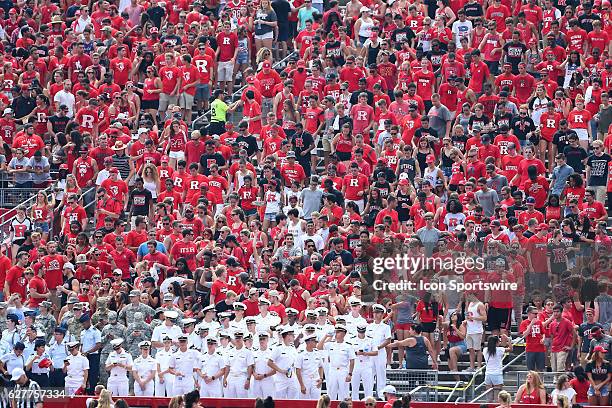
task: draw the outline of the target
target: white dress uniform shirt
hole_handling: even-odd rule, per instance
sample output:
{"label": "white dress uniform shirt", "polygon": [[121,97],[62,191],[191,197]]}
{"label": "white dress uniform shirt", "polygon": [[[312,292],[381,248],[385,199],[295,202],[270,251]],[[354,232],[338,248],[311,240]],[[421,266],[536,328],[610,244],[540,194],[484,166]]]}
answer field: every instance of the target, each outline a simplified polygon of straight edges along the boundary
{"label": "white dress uniform shirt", "polygon": [[[166,324],[162,324],[155,327],[152,332],[151,341],[154,342],[163,342],[163,338],[167,336],[172,339],[173,342],[177,341],[180,334],[182,334],[182,330],[178,325],[167,326]],[[158,348],[159,351],[163,346]]]}
{"label": "white dress uniform shirt", "polygon": [[195,387],[194,369],[199,369],[201,362],[201,354],[196,350],[192,349],[188,349],[184,351],[178,350],[174,352],[169,362],[169,366],[175,370],[175,377],[174,382],[173,395],[181,395],[192,391]]}
{"label": "white dress uniform shirt", "polygon": [[[221,369],[225,368],[225,360],[221,352],[216,351],[212,353],[207,352],[202,354],[200,365],[201,375],[210,377],[215,376],[219,373]],[[203,378],[199,378],[198,381],[200,384],[200,396],[203,398],[218,398],[222,397],[222,383],[223,375],[217,376],[213,381],[207,384]]]}
{"label": "white dress uniform shirt", "polygon": [[[157,364],[155,360],[152,356],[149,355],[145,358],[142,356],[137,357],[133,362],[133,372],[137,372],[139,377],[141,381],[146,379],[150,376],[152,372],[156,373],[157,367],[156,369]],[[134,381],[134,392],[136,396],[153,396],[154,392],[154,384],[155,376],[153,379],[146,384],[144,389],[140,387],[141,386]]]}
{"label": "white dress uniform shirt", "polygon": [[317,383],[320,378],[319,368],[323,367],[324,358],[320,350],[316,349],[309,352],[304,348],[298,352],[295,364],[295,368],[300,370],[303,384],[306,389],[306,393],[304,394],[300,392],[300,398],[312,400],[316,400],[320,397],[321,391],[321,385],[317,385]]}
{"label": "white dress uniform shirt", "polygon": [[74,355],[70,354],[67,358],[69,364],[67,367],[65,382],[66,391],[68,395],[74,395],[77,389],[83,385],[84,379],[84,370],[89,370],[89,361],[84,355],[80,354]]}
{"label": "white dress uniform shirt", "polygon": [[157,350],[155,357],[155,361],[159,371],[156,373],[155,382],[155,396],[171,396],[173,388],[174,380],[174,375],[167,373],[163,376],[164,381],[160,382],[158,373],[166,370],[169,368],[170,360],[173,354],[173,349],[166,350],[165,347]]}

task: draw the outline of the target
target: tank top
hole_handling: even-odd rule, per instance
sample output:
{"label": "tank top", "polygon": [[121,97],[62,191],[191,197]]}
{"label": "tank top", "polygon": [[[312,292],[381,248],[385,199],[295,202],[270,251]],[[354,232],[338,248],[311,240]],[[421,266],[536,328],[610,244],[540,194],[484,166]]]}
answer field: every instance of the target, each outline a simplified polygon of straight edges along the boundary
{"label": "tank top", "polygon": [[458,334],[458,332],[455,327],[451,325],[450,327],[449,325],[447,337],[449,342],[454,343],[460,342],[463,340]]}
{"label": "tank top", "polygon": [[375,64],[377,59],[378,53],[380,52],[381,46],[381,42],[380,39],[377,46],[373,46],[372,44],[369,45],[367,49],[367,61],[368,65],[373,64]]}
{"label": "tank top", "polygon": [[414,347],[405,347],[406,359],[406,369],[428,369],[428,352],[424,340],[422,336],[415,337],[416,343]]}
{"label": "tank top", "polygon": [[341,136],[336,145],[336,151],[344,153],[348,153],[352,152],[353,148],[353,144],[352,140],[349,140],[345,139]]}
{"label": "tank top", "polygon": [[612,322],[612,296],[606,294],[602,294],[604,295],[599,295],[596,299],[600,307],[599,310],[599,322],[602,324],[606,324]]}
{"label": "tank top", "polygon": [[152,195],[152,198],[155,199],[157,198],[157,186],[155,182],[151,181],[145,181],[144,183],[144,187],[145,189],[150,191]]}
{"label": "tank top", "polygon": [[441,155],[442,167],[452,167],[452,164],[455,162],[448,156],[447,156],[444,150],[445,149],[441,149]]}
{"label": "tank top", "polygon": [[159,100],[159,94],[157,93],[152,93],[149,91],[154,90],[158,89],[155,85],[155,78],[146,78],[144,81],[143,89],[143,93],[142,100]]}
{"label": "tank top", "polygon": [[539,390],[535,388],[532,392],[528,393],[525,391],[522,396],[520,403],[523,404],[541,404],[542,402],[540,399]]}
{"label": "tank top", "polygon": [[438,177],[438,173],[440,169],[437,166],[430,170],[427,166],[424,171],[424,175],[423,178],[424,180],[428,180],[433,188],[434,186],[435,188]]}
{"label": "tank top", "polygon": [[429,153],[425,153],[417,152],[416,158],[419,164],[419,166],[421,170],[421,174],[420,176],[422,177],[424,173],[424,171],[427,167],[426,162],[426,158],[428,154]]}
{"label": "tank top", "polygon": [[371,34],[371,30],[374,26],[374,23],[372,19],[368,20],[362,19],[362,23],[359,30],[358,35],[361,37],[369,38]]}
{"label": "tank top", "polygon": [[284,94],[286,93],[282,92],[280,93],[281,97],[278,103],[276,113],[277,119],[281,119],[284,123],[284,116],[283,118],[284,112],[284,101],[288,99],[290,99]]}
{"label": "tank top", "polygon": [[[471,320],[466,320],[467,323],[466,332],[467,335],[483,333],[483,322],[478,320],[469,321]],[[467,315],[476,318],[481,317],[481,316],[478,310],[478,306],[480,305],[480,302],[471,302],[468,306],[467,311]]]}
{"label": "tank top", "polygon": [[[410,220],[410,214],[409,216],[410,208],[412,205],[412,201],[409,193],[405,194],[398,190],[396,194],[397,202],[397,206],[396,210],[398,214],[398,220],[401,222]],[[406,205],[406,207],[403,206]]]}
{"label": "tank top", "polygon": [[300,239],[304,232],[302,230],[300,224],[300,220],[295,224],[288,220],[287,225],[287,232],[290,233],[294,236],[294,241],[295,239],[296,243],[299,237]]}
{"label": "tank top", "polygon": [[397,324],[414,324],[413,314],[414,316],[414,302],[404,301],[406,302],[402,302],[398,305],[397,314]]}
{"label": "tank top", "polygon": [[399,161],[398,166],[400,170],[400,174],[404,173],[408,175],[408,179],[412,182],[413,182],[415,177],[416,177],[416,160],[412,157],[408,158],[401,158]]}

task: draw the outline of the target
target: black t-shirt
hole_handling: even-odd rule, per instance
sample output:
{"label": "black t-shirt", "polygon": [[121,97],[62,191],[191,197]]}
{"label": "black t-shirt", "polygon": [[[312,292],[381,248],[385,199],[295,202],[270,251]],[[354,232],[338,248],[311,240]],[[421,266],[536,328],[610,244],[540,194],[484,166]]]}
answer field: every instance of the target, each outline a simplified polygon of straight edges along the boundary
{"label": "black t-shirt", "polygon": [[274,0],[271,5],[276,14],[277,20],[279,26],[288,26],[288,17],[291,10],[291,6],[289,2],[285,0]]}
{"label": "black t-shirt", "polygon": [[64,133],[67,125],[70,120],[67,116],[65,116],[61,117],[57,115],[52,116],[47,119],[51,123],[52,129],[54,133],[58,133],[60,132]]}
{"label": "black t-shirt", "polygon": [[129,202],[129,207],[131,211],[132,216],[148,216],[149,212],[150,204],[152,200],[152,195],[150,191],[146,189],[140,190],[135,189],[130,193]]}
{"label": "black t-shirt", "polygon": [[250,135],[244,136],[241,135],[236,138],[236,143],[238,143],[241,149],[246,149],[249,157],[255,154],[258,150],[257,139],[252,135]]}
{"label": "black t-shirt", "polygon": [[606,186],[608,178],[608,164],[611,159],[609,154],[605,153],[600,156],[593,154],[589,156],[587,160],[587,164],[590,168],[588,184],[590,186]]}
{"label": "black t-shirt", "polygon": [[475,115],[471,115],[469,121],[468,121],[470,128],[472,128],[476,125],[480,126],[482,129],[486,125],[490,123],[490,120],[488,116],[483,114],[482,116],[478,117]]}
{"label": "black t-shirt", "polygon": [[17,119],[24,118],[22,117],[29,115],[33,111],[36,106],[36,102],[35,98],[19,96],[14,99],[11,106],[14,112],[14,117]]}
{"label": "black t-shirt", "polygon": [[586,373],[591,373],[593,380],[599,382],[604,381],[608,378],[608,374],[611,370],[610,362],[602,362],[598,368],[594,362],[588,362],[585,369]]}
{"label": "black t-shirt", "polygon": [[357,90],[351,94],[350,101],[351,105],[356,105],[359,101],[359,96],[361,93],[365,93],[368,95],[367,98],[367,104],[371,106],[375,105],[374,104],[374,97],[373,93],[367,90]]}
{"label": "black t-shirt", "polygon": [[579,146],[575,147],[569,145],[564,148],[563,152],[567,159],[567,164],[574,169],[575,172],[580,173],[584,170],[583,160],[587,158],[587,153],[584,148]]}
{"label": "black t-shirt", "polygon": [[164,8],[163,8],[159,6],[154,6],[156,7],[151,7],[147,9],[147,13],[150,19],[150,20],[158,29],[161,28],[161,22],[166,13]]}
{"label": "black t-shirt", "polygon": [[522,59],[523,54],[528,50],[525,44],[519,41],[518,43],[510,42],[506,43],[503,48],[506,54],[506,61],[512,65],[512,72],[518,72],[518,66]]}
{"label": "black t-shirt", "polygon": [[557,151],[559,152],[563,152],[565,148],[565,147],[569,145],[569,141],[568,137],[572,134],[576,134],[577,133],[573,130],[568,130],[564,131],[558,130],[560,131],[555,132],[553,136],[553,140],[552,143],[557,146]]}
{"label": "black t-shirt", "polygon": [[401,49],[402,42],[407,40],[410,45],[416,36],[413,30],[410,27],[406,26],[403,28],[397,28],[391,33],[391,38],[395,45],[395,49]]}
{"label": "black t-shirt", "polygon": [[584,13],[578,19],[580,27],[586,31],[589,32],[593,31],[593,22],[597,20],[601,22],[601,19],[599,15],[592,13],[588,14]]}
{"label": "black t-shirt", "polygon": [[441,49],[437,51],[433,50],[428,53],[428,58],[432,64],[433,70],[436,71],[441,67],[442,63],[442,56],[446,54],[447,53],[443,50]]}
{"label": "black t-shirt", "polygon": [[216,153],[208,154],[204,153],[201,157],[199,162],[201,167],[201,171],[204,175],[209,176],[210,174],[210,165],[216,164],[220,167],[225,165],[226,162],[224,158],[220,153]]}
{"label": "black t-shirt", "polygon": [[515,136],[520,140],[524,141],[527,137],[527,133],[535,131],[536,127],[533,121],[530,117],[523,117],[517,116],[512,119],[511,124],[511,128]]}
{"label": "black t-shirt", "polygon": [[298,161],[306,161],[310,162],[310,155],[302,156],[301,157],[301,153],[306,150],[312,145],[314,144],[314,140],[312,135],[308,132],[304,132],[293,134],[291,141],[292,145],[297,157]]}
{"label": "black t-shirt", "polygon": [[588,353],[590,345],[591,339],[590,334],[591,328],[597,323],[592,323],[584,322],[579,326],[578,330],[578,334],[582,339],[581,349],[580,352],[583,353]]}
{"label": "black t-shirt", "polygon": [[480,3],[476,2],[472,3],[468,3],[464,5],[464,9],[465,11],[466,17],[471,18],[480,17],[484,15],[483,9]]}

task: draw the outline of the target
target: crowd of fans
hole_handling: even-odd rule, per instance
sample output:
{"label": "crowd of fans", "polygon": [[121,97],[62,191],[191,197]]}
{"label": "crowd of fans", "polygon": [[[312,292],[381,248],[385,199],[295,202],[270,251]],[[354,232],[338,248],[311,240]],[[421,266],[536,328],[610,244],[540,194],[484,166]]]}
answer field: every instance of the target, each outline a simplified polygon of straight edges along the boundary
{"label": "crowd of fans", "polygon": [[[354,0],[342,5],[335,0],[185,1],[98,1],[2,0],[0,27],[0,138],[0,184],[4,197],[29,201],[14,208],[0,254],[0,373],[5,384],[19,388],[53,387],[71,394],[92,394],[100,383],[114,396],[135,395],[178,396],[198,388],[200,396],[319,399],[322,386],[332,399],[384,397],[387,368],[448,370],[457,380],[465,380],[486,363],[484,382],[497,391],[503,387],[502,357],[524,336],[528,380],[515,397],[520,403],[546,403],[539,372],[561,372],[556,389],[570,403],[608,404],[611,377],[612,245],[607,223],[612,202],[611,139],[612,26],[609,0],[427,0]],[[435,267],[374,269],[376,261],[397,256],[439,260]],[[481,259],[463,271],[439,267],[441,263]],[[393,290],[404,281],[418,284],[415,290]],[[513,291],[498,283],[517,284]]]}

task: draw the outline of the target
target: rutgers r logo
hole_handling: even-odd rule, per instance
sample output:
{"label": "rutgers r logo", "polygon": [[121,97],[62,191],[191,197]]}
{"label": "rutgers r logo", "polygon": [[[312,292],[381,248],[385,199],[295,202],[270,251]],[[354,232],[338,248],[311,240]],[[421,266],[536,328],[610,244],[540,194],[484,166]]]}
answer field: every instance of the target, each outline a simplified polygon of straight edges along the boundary
{"label": "rutgers r logo", "polygon": [[584,123],[583,116],[584,115],[575,115],[574,118],[575,122],[578,123]]}
{"label": "rutgers r logo", "polygon": [[358,179],[350,179],[349,185],[352,187],[357,187],[358,185]]}

